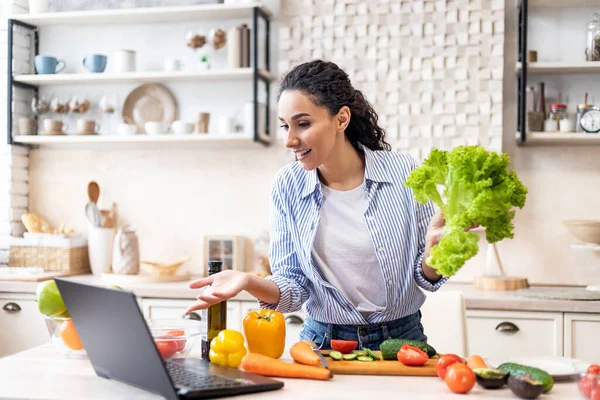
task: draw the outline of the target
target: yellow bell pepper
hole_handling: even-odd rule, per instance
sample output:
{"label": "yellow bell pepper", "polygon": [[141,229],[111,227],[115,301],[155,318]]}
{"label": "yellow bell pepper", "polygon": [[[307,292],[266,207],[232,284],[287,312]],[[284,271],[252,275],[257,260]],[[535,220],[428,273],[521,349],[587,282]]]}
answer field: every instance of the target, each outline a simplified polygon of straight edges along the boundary
{"label": "yellow bell pepper", "polygon": [[283,314],[276,311],[265,309],[258,311],[249,311],[244,318],[243,327],[250,353],[256,353],[276,359],[282,356],[285,346],[285,320]]}
{"label": "yellow bell pepper", "polygon": [[209,358],[211,362],[217,364],[234,368],[237,368],[241,363],[242,358],[246,355],[247,352],[244,346],[244,337],[240,332],[233,330],[221,330],[217,336],[213,338],[210,344]]}

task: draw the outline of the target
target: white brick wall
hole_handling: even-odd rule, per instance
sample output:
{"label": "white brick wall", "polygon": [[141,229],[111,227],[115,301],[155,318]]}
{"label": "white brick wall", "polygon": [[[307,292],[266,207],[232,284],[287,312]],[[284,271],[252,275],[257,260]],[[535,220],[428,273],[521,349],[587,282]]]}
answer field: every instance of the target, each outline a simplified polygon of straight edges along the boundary
{"label": "white brick wall", "polygon": [[[0,258],[0,266],[6,265],[8,261],[8,248],[12,236],[22,236],[24,229],[19,217],[27,211],[29,190],[28,182],[29,150],[23,147],[7,145],[7,132],[6,95],[1,95],[0,100]],[[27,12],[27,0],[2,0],[0,7],[0,76],[6,77],[7,71],[7,50],[8,41],[7,18],[13,15]],[[15,30],[13,52],[15,59],[13,66],[16,73],[30,73],[32,68],[31,61],[31,37],[27,36],[21,28]],[[18,116],[26,115],[30,112],[29,101],[30,92],[17,88],[13,93],[13,133],[17,128]],[[6,80],[2,78],[0,85],[0,92],[7,94]]]}
{"label": "white brick wall", "polygon": [[461,144],[479,144],[491,150],[501,151],[502,133],[502,95],[504,28],[504,1],[442,0],[376,0],[361,2],[353,0],[282,0],[281,8],[279,70],[282,75],[296,64],[318,58],[324,58],[334,62],[348,72],[354,85],[363,92],[375,108],[394,148],[410,154],[419,160],[427,156],[432,147],[448,149]]}

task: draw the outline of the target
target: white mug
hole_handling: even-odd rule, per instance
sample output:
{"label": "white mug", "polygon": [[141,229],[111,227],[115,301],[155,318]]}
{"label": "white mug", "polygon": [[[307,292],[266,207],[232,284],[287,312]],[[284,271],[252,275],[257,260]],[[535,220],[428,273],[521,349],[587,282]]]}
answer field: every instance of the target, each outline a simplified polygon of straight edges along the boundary
{"label": "white mug", "polygon": [[152,135],[158,135],[163,134],[168,132],[168,128],[166,124],[162,122],[154,121],[149,121],[144,124],[144,128],[145,128],[147,134]]}
{"label": "white mug", "polygon": [[234,132],[234,121],[231,117],[227,116],[219,116],[218,121],[218,133],[221,135],[228,135]]}
{"label": "white mug", "polygon": [[179,71],[181,70],[183,66],[182,62],[178,59],[174,59],[172,58],[170,59],[166,59],[164,63],[164,70],[168,72]]}
{"label": "white mug", "polygon": [[136,52],[132,50],[116,50],[113,55],[113,68],[115,72],[134,72],[136,69]]}
{"label": "white mug", "polygon": [[48,11],[49,5],[49,1],[47,0],[29,0],[29,13],[31,14],[44,13]]}
{"label": "white mug", "polygon": [[192,133],[194,128],[194,124],[183,121],[177,120],[172,123],[171,127],[171,131],[175,134],[190,134]]}
{"label": "white mug", "polygon": [[134,124],[120,123],[117,128],[117,131],[119,135],[124,135],[122,136],[131,135],[135,135],[137,131],[137,126]]}

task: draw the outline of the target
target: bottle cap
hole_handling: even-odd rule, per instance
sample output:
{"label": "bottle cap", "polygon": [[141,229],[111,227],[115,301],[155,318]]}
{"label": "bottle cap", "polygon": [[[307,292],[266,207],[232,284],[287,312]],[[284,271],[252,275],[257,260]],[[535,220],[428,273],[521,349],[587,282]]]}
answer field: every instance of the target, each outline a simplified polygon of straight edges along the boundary
{"label": "bottle cap", "polygon": [[208,264],[208,275],[209,275],[223,271],[222,270],[222,261],[209,261]]}

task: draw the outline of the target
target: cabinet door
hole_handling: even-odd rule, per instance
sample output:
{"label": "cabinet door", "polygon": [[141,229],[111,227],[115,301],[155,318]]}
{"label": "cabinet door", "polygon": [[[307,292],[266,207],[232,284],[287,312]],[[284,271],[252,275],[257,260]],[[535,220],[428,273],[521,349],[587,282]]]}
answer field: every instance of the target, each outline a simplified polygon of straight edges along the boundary
{"label": "cabinet door", "polygon": [[565,313],[564,356],[581,360],[590,363],[596,363],[600,362],[600,347],[599,343],[600,323],[600,315],[596,314],[572,313]]}
{"label": "cabinet door", "polygon": [[[146,318],[157,319],[177,319],[182,317],[185,310],[192,302],[188,300],[160,299],[142,299],[144,315]],[[227,329],[241,330],[240,309],[239,302],[235,301],[227,301]],[[201,312],[195,312],[194,315],[195,319],[201,320]]]}
{"label": "cabinet door", "polygon": [[537,312],[489,311],[479,310],[467,310],[467,323],[470,354],[478,354],[495,361],[508,361],[511,357],[534,356],[563,356],[563,313]]}
{"label": "cabinet door", "polygon": [[43,315],[39,311],[33,295],[17,295],[3,294],[0,300],[0,358],[12,354],[52,341],[46,325]]}

